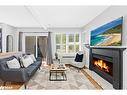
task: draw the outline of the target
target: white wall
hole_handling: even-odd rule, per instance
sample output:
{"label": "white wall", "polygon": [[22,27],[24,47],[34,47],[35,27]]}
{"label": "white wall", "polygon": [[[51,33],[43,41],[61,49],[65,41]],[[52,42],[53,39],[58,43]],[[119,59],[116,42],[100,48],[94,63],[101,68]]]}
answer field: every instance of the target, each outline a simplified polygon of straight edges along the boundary
{"label": "white wall", "polygon": [[15,27],[5,24],[0,24],[0,25],[2,29],[2,52],[6,52],[6,39],[7,35],[12,35],[13,37],[13,50],[14,52],[18,51],[18,35],[17,37],[18,34],[17,29]]}
{"label": "white wall", "polygon": [[[112,6],[110,7],[101,14],[98,16],[93,20],[87,24],[84,28],[84,32],[86,32],[86,36],[85,34],[86,40],[87,42],[85,43],[89,43],[90,41],[90,31],[97,28],[98,27],[105,24],[106,23],[107,23],[118,18],[122,16],[124,17],[123,20],[123,31],[122,40],[123,46],[127,46],[127,7],[123,6]],[[127,48],[124,52],[123,57],[123,83],[124,89],[127,89],[127,73],[126,75],[127,69]],[[88,60],[87,63],[87,67],[89,63],[89,62]],[[88,52],[88,49],[85,50]],[[87,56],[88,58],[89,60],[89,56]]]}
{"label": "white wall", "polygon": [[89,49],[85,47],[85,44],[89,44],[90,42],[89,38],[90,32],[86,31],[82,32],[82,37],[81,35],[82,41],[82,48],[85,52],[85,56],[86,58],[85,62],[85,66],[89,68]]}
{"label": "white wall", "polygon": [[36,32],[48,32],[42,28],[27,27],[28,28],[21,27],[23,28],[17,28],[19,32],[33,32],[31,33]]}

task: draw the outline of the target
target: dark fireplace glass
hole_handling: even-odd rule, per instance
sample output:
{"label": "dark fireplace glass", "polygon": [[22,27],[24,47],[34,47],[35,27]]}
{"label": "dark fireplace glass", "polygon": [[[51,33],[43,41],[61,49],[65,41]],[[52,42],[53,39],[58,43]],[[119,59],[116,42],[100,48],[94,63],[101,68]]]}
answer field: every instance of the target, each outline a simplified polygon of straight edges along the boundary
{"label": "dark fireplace glass", "polygon": [[93,61],[93,66],[98,69],[105,73],[109,74],[109,75],[113,76],[113,63],[102,59],[96,58],[94,56]]}

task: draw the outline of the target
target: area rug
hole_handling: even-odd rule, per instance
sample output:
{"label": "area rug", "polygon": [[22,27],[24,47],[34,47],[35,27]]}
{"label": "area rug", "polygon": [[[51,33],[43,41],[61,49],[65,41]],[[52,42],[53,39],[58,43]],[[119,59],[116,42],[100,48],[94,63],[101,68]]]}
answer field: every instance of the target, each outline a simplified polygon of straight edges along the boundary
{"label": "area rug", "polygon": [[[95,87],[82,72],[78,72],[78,70],[77,69],[72,67],[67,69],[66,73],[67,77],[67,81],[50,81],[49,78],[49,67],[45,67],[43,66],[40,71],[39,69],[35,74],[29,81],[27,84],[27,89],[30,90],[59,90],[57,89],[64,90],[72,90],[87,89],[85,90],[92,89],[90,90],[95,89],[96,89]],[[24,86],[23,86],[19,89],[24,89]]]}

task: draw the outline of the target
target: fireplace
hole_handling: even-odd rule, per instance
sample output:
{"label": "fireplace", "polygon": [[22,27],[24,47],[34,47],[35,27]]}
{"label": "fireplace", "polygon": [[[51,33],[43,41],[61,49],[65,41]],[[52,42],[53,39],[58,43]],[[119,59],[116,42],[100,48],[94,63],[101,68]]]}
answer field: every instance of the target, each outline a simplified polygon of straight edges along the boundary
{"label": "fireplace", "polygon": [[89,69],[94,71],[95,72],[103,78],[112,84],[115,89],[122,89],[123,83],[123,70],[122,72],[123,68],[122,56],[123,50],[126,48],[111,48],[95,47],[91,47],[90,50],[90,60]]}
{"label": "fireplace", "polygon": [[108,75],[113,76],[112,74],[113,68],[113,63],[105,60],[106,59],[102,59],[94,57],[93,60],[93,66],[98,69],[105,73],[110,74]]}

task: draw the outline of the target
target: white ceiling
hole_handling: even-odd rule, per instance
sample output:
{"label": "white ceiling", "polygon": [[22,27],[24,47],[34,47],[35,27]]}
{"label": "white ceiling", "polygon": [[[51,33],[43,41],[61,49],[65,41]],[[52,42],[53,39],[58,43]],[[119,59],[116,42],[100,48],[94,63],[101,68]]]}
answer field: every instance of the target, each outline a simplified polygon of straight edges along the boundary
{"label": "white ceiling", "polygon": [[39,27],[41,26],[53,28],[56,27],[82,27],[88,23],[98,15],[102,13],[108,6],[0,6],[0,23],[5,23],[18,27]]}

